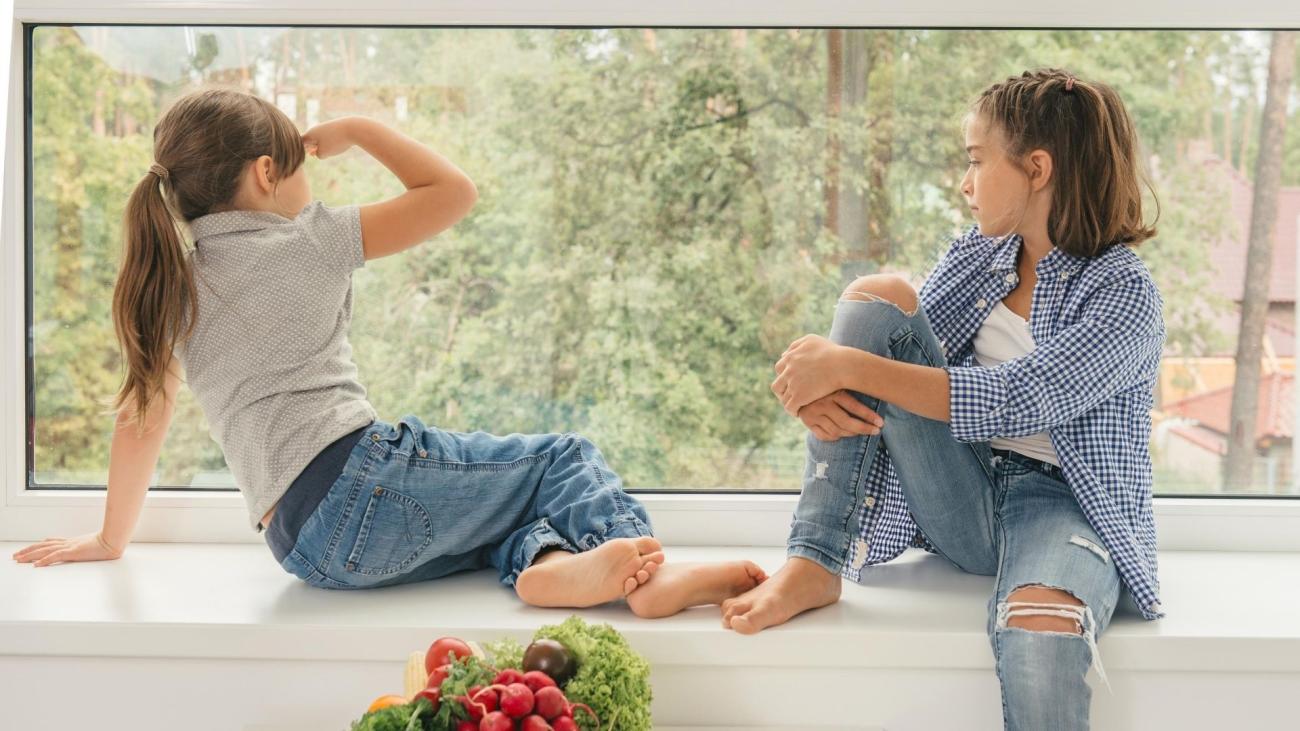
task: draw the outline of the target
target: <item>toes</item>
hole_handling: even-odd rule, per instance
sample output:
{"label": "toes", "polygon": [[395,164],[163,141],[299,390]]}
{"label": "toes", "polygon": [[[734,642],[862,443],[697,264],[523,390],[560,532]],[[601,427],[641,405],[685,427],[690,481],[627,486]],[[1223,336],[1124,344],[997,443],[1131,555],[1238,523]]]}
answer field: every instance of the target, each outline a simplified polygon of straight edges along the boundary
{"label": "toes", "polygon": [[629,577],[624,581],[623,590],[623,594],[627,595],[634,591],[639,585],[636,577]]}
{"label": "toes", "polygon": [[660,541],[652,536],[644,536],[633,539],[639,553],[646,554],[661,550],[662,548]]}
{"label": "toes", "polygon": [[657,572],[662,564],[658,562],[649,561],[645,563],[641,569],[652,575]]}
{"label": "toes", "polygon": [[729,621],[739,614],[743,614],[749,611],[751,607],[750,602],[737,601],[734,599],[724,601],[722,611],[725,620]]}
{"label": "toes", "polygon": [[748,614],[743,614],[731,618],[730,623],[730,627],[732,630],[745,635],[755,634],[759,629],[751,620]]}
{"label": "toes", "polygon": [[660,550],[640,555],[641,560],[645,562],[662,563],[665,561],[665,554]]}
{"label": "toes", "polygon": [[650,574],[644,569],[637,571],[635,578],[638,584],[642,584],[646,583],[650,579]]}

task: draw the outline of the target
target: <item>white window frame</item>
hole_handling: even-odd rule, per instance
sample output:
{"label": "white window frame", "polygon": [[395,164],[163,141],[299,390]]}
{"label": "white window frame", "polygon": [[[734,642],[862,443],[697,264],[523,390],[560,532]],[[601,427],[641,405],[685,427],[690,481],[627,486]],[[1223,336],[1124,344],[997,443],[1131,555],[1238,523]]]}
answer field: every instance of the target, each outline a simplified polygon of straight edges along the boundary
{"label": "white window frame", "polygon": [[[653,3],[623,0],[459,0],[433,5],[422,0],[371,0],[362,6],[351,0],[206,0],[169,4],[152,0],[17,0],[10,11],[7,0],[0,4],[0,17],[11,17],[9,34],[0,34],[0,78],[8,71],[8,93],[0,96],[0,117],[7,121],[3,158],[3,205],[0,209],[0,267],[4,284],[0,288],[0,387],[11,396],[0,401],[0,541],[22,541],[96,531],[101,525],[105,493],[101,490],[27,490],[25,478],[25,339],[24,233],[26,228],[23,23],[77,23],[331,25],[492,25],[892,27],[1300,28],[1300,14],[1275,0],[1240,0],[1226,7],[1215,0],[1095,0],[1088,2],[918,0],[907,4],[856,0],[805,0],[797,4],[778,0],[663,0]],[[1161,550],[1300,551],[1300,500],[1248,498],[1154,498]],[[783,545],[797,495],[709,494],[641,494],[660,536],[668,543],[702,545]],[[181,493],[160,491],[149,494],[133,540],[167,542],[261,542],[263,537],[249,530],[243,498],[238,493]]]}

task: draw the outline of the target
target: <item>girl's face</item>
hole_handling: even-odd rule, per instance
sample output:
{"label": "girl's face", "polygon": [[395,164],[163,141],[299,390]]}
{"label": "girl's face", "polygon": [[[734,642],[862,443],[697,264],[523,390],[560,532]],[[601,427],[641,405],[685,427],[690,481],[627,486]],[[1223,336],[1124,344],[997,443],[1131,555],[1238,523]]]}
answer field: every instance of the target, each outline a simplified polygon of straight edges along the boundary
{"label": "girl's face", "polygon": [[961,182],[960,188],[984,236],[995,237],[1016,233],[1026,218],[1031,190],[1031,184],[1025,171],[1007,155],[1005,140],[1000,130],[993,128],[980,115],[971,115],[965,125],[965,144],[969,159],[966,173]]}

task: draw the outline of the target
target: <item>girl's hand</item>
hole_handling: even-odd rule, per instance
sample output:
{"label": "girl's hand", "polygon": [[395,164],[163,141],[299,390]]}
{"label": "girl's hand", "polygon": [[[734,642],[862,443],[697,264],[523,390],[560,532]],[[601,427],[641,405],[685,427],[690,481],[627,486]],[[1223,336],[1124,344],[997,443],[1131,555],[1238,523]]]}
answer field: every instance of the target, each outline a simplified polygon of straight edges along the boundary
{"label": "girl's hand", "polygon": [[806,335],[792,342],[775,366],[777,377],[770,387],[780,400],[786,412],[796,417],[800,409],[818,399],[840,389],[838,379],[843,372],[842,360],[848,349],[818,335]]}
{"label": "girl's hand", "polygon": [[125,550],[115,548],[104,542],[100,533],[95,533],[73,538],[50,538],[26,547],[14,554],[12,558],[21,563],[34,562],[34,566],[39,567],[65,562],[112,560],[120,558]]}
{"label": "girl's hand", "polygon": [[884,421],[881,417],[846,390],[838,390],[831,394],[820,398],[799,409],[797,416],[820,441],[835,441],[844,437],[879,434]]}
{"label": "girl's hand", "polygon": [[351,134],[351,123],[348,117],[345,117],[324,122],[314,126],[301,135],[306,153],[319,159],[323,159],[341,154],[349,149],[355,144]]}

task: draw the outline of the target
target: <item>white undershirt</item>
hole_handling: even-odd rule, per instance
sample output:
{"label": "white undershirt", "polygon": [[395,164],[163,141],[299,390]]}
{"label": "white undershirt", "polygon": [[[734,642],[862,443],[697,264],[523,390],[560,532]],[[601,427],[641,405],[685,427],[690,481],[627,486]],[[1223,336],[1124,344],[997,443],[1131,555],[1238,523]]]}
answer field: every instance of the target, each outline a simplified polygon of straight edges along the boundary
{"label": "white undershirt", "polygon": [[[1028,322],[998,301],[978,331],[973,343],[975,360],[982,366],[992,367],[1030,352],[1036,345],[1030,333]],[[1060,466],[1060,462],[1047,431],[1026,436],[1011,438],[995,437],[989,441],[993,448],[1012,450],[1031,457]]]}

